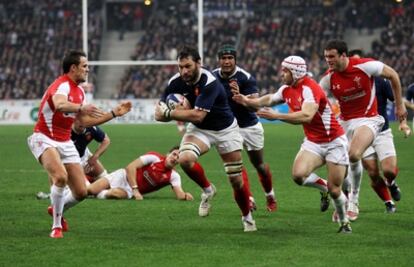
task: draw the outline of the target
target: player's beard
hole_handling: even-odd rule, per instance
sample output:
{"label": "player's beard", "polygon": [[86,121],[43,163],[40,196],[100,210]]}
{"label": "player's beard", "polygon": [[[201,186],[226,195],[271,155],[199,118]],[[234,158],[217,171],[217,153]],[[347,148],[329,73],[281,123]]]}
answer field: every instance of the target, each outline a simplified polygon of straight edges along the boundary
{"label": "player's beard", "polygon": [[195,69],[192,75],[182,77],[185,82],[189,84],[194,84],[197,80],[199,76],[199,70],[197,69]]}

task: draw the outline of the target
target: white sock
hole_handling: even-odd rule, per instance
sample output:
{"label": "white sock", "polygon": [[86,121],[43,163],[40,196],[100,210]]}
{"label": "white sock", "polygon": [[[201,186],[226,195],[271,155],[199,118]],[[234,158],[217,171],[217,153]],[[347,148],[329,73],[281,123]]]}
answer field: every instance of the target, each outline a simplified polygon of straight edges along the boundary
{"label": "white sock", "polygon": [[344,193],[341,190],[341,193],[339,197],[333,200],[337,214],[341,223],[346,222],[348,222],[348,219],[346,215],[345,202],[346,204],[347,199]]}
{"label": "white sock", "polygon": [[110,190],[105,190],[107,189],[103,190],[102,191],[98,193],[97,198],[100,199],[106,199],[106,193]]}
{"label": "white sock", "polygon": [[213,192],[213,189],[211,185],[210,186],[203,188],[204,193],[209,194]]}
{"label": "white sock", "polygon": [[78,203],[79,203],[79,201],[75,199],[73,195],[71,190],[67,190],[64,196],[64,211],[65,211],[74,206]]}
{"label": "white sock", "polygon": [[349,198],[351,202],[358,204],[359,202],[359,193],[361,184],[362,176],[362,165],[361,161],[359,161],[354,163],[350,163],[349,171],[351,186],[351,190]]}
{"label": "white sock", "polygon": [[266,193],[265,194],[266,197],[270,196],[275,197],[275,194],[273,188],[270,192]]}
{"label": "white sock", "polygon": [[63,213],[64,199],[64,193],[65,187],[59,187],[55,185],[51,185],[51,193],[50,197],[53,209],[53,224],[52,229],[57,228],[62,228],[61,221]]}
{"label": "white sock", "polygon": [[304,180],[303,185],[304,186],[313,187],[318,189],[322,192],[328,192],[327,183],[327,181],[321,178],[316,174],[314,173],[312,173]]}
{"label": "white sock", "polygon": [[245,216],[243,216],[243,219],[248,221],[252,221],[253,219],[251,212],[250,212]]}

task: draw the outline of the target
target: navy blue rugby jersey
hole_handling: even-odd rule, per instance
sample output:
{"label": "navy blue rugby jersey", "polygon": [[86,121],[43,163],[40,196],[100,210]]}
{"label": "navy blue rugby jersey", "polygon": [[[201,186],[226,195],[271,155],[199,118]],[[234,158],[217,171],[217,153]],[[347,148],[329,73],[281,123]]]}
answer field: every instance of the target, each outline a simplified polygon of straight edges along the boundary
{"label": "navy blue rugby jersey", "polygon": [[72,128],[71,135],[71,140],[73,141],[76,148],[80,156],[80,157],[84,157],[85,151],[89,143],[93,140],[94,140],[100,143],[104,140],[105,136],[105,132],[97,126],[92,126],[94,127],[89,127],[85,128],[83,132],[79,134],[75,133]]}
{"label": "navy blue rugby jersey", "polygon": [[412,84],[410,84],[407,89],[406,94],[406,100],[408,100],[410,102],[414,102],[414,83]]}
{"label": "navy blue rugby jersey", "polygon": [[192,107],[193,108],[207,111],[207,115],[202,122],[194,125],[201,129],[218,131],[228,127],[234,122],[234,116],[228,103],[226,93],[222,85],[215,77],[212,73],[202,67],[200,71],[201,72],[200,79],[193,85],[189,85],[184,82],[178,73],[169,80],[167,87],[160,100],[165,102],[167,96],[172,93],[178,93],[184,95],[189,101]]}
{"label": "navy blue rugby jersey", "polygon": [[386,131],[389,127],[389,122],[387,112],[387,100],[394,102],[394,97],[392,89],[389,81],[381,77],[374,77],[376,92],[377,103],[377,107],[379,115],[383,116],[385,120],[385,122],[383,127],[381,131]]}
{"label": "navy blue rugby jersey", "polygon": [[249,95],[258,93],[258,90],[256,80],[252,75],[240,67],[236,66],[235,72],[227,78],[223,78],[221,75],[221,68],[218,68],[213,71],[213,73],[222,84],[224,87],[228,98],[229,104],[238,122],[239,127],[242,128],[248,127],[254,125],[258,123],[258,118],[256,114],[242,105],[237,103],[231,99],[233,95],[230,89],[230,82],[234,80],[238,83],[239,89],[241,94],[245,95]]}

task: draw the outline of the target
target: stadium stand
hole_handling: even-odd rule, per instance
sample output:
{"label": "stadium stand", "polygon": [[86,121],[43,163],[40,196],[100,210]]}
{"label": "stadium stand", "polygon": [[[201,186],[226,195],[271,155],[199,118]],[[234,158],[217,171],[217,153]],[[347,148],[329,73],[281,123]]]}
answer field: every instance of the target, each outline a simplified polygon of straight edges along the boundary
{"label": "stadium stand", "polygon": [[[45,89],[61,71],[60,61],[64,51],[82,47],[82,22],[81,1],[73,1],[69,0],[57,1],[49,0],[35,1],[16,0],[12,1],[1,1],[0,6],[0,29],[0,80],[0,99],[32,99],[41,98]],[[99,54],[99,42],[102,31],[102,19],[99,12],[102,6],[100,1],[92,1],[89,7],[89,41],[89,59],[97,59]],[[94,77],[90,77],[93,83]]]}
{"label": "stadium stand", "polygon": [[[230,0],[220,1],[204,0],[204,51],[203,66],[212,69],[217,66],[216,51],[222,43],[235,43],[239,51],[238,64],[242,66],[256,76],[262,94],[275,91],[280,85],[279,70],[280,60],[290,54],[297,54],[305,58],[309,64],[309,69],[317,80],[326,68],[322,53],[323,43],[332,38],[344,38],[345,30],[353,28],[369,32],[374,29],[383,29],[381,34],[372,45],[372,51],[370,55],[383,61],[393,67],[399,72],[404,87],[413,82],[414,70],[413,61],[414,49],[410,46],[414,38],[414,3],[407,1],[401,3],[385,0],[373,1],[351,0],[266,0],[262,1],[246,0]],[[0,50],[0,99],[31,99],[40,98],[45,88],[60,71],[59,61],[65,49],[81,47],[81,1],[56,1],[48,0],[34,1],[17,0],[12,2],[0,2]],[[123,27],[122,13],[126,14],[133,26],[129,26],[123,30],[141,31],[140,37],[136,44],[130,60],[175,60],[178,46],[197,43],[197,0],[166,0],[161,2],[154,0],[152,8],[143,10],[138,4],[130,10],[123,10],[121,3],[114,15],[115,19],[103,16],[104,1],[89,1],[89,60],[98,60],[104,19],[108,30],[119,30],[121,39]],[[127,68],[111,97],[116,98],[158,98],[168,79],[177,71],[176,66],[135,66]],[[95,84],[97,69],[92,68],[90,81]]]}

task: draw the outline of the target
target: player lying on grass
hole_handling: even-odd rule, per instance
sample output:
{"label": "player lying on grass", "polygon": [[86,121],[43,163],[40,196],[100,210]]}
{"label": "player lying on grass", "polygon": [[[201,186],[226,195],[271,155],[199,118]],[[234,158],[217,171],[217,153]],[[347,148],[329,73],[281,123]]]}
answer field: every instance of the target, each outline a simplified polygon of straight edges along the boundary
{"label": "player lying on grass", "polygon": [[178,164],[179,154],[178,147],[173,147],[166,156],[156,152],[149,152],[139,157],[127,165],[126,168],[117,170],[89,185],[87,189],[89,195],[93,195],[101,199],[129,199],[133,198],[137,200],[142,200],[144,194],[150,193],[158,190],[166,186],[170,185],[178,200],[193,200],[193,196],[189,192],[184,192],[181,186],[181,179],[179,174],[175,171],[174,167]]}

